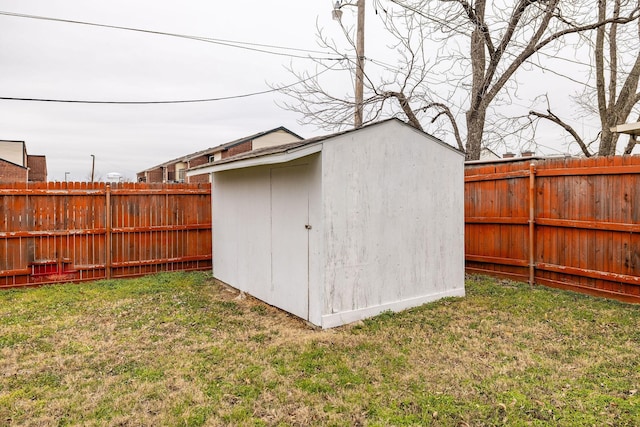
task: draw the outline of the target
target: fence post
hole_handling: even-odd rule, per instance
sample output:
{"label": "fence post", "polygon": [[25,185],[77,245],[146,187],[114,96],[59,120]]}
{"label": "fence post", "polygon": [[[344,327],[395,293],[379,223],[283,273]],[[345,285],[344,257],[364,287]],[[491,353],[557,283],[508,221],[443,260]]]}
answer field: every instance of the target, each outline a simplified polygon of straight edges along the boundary
{"label": "fence post", "polygon": [[112,230],[111,195],[111,188],[109,184],[107,184],[105,193],[106,205],[106,225],[105,223],[106,228],[105,249],[106,253],[105,266],[105,275],[106,279],[110,279],[112,274]]}
{"label": "fence post", "polygon": [[529,228],[529,283],[531,287],[535,284],[535,211],[535,185],[536,165],[532,162],[529,167],[529,218],[528,222]]}

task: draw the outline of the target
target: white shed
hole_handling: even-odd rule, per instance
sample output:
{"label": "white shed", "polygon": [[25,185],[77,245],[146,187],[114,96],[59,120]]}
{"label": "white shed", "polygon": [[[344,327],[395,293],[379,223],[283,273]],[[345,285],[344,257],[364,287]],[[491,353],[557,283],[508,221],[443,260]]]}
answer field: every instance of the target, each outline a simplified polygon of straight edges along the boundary
{"label": "white shed", "polygon": [[213,272],[217,279],[323,328],[334,327],[375,315],[387,310],[398,311],[444,297],[464,295],[464,154],[395,118],[350,131],[245,153],[215,163],[195,173],[212,172]]}

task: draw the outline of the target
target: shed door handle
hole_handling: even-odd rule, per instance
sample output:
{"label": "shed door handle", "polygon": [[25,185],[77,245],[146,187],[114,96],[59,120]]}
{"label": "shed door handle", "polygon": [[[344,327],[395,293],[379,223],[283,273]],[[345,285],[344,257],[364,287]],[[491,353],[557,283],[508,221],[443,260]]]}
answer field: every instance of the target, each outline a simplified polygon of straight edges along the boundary
{"label": "shed door handle", "polygon": [[305,227],[307,230],[311,230],[312,228],[313,227],[309,224],[306,224]]}

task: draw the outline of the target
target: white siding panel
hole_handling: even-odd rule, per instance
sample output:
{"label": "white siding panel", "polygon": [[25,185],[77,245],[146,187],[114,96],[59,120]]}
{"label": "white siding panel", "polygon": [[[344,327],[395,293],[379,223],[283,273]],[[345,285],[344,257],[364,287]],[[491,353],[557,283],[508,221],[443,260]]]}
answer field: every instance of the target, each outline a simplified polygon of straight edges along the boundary
{"label": "white siding panel", "polygon": [[352,133],[340,136],[323,148],[323,184],[324,188],[326,297],[324,307],[325,317],[337,313],[368,312],[375,307],[382,311],[396,302],[423,300],[439,294],[464,294],[463,188],[463,157],[401,124],[391,122],[393,126],[365,129],[360,133]]}
{"label": "white siding panel", "polygon": [[309,223],[309,165],[300,165],[294,166],[286,165],[282,167],[271,167],[271,262],[272,270],[269,300],[274,305],[300,317],[308,320],[309,310],[309,231],[306,227]]}
{"label": "white siding panel", "polygon": [[[389,122],[334,136],[315,145],[316,153],[288,161],[265,157],[259,165],[215,172],[212,186],[214,269],[215,277],[268,303],[285,309],[323,327],[337,326],[377,314],[385,310],[401,310],[443,297],[464,295],[464,159],[461,154],[398,121]],[[298,208],[306,203],[310,229],[305,236]],[[307,270],[307,293],[298,293]],[[299,242],[300,230],[306,238],[306,251]]]}
{"label": "white siding panel", "polygon": [[[319,324],[321,320],[321,278],[322,228],[320,210],[320,196],[321,192],[319,155],[315,154],[290,162],[268,166],[259,166],[214,173],[212,183],[214,272],[216,278],[275,306]],[[299,218],[296,206],[304,209],[304,218]],[[305,224],[311,224],[311,230],[306,231]],[[313,283],[314,289],[309,291],[309,283]],[[300,247],[301,235],[305,247]]]}
{"label": "white siding panel", "polygon": [[324,244],[323,240],[324,234],[324,226],[322,218],[322,156],[318,153],[307,157],[309,165],[309,223],[312,227],[309,233],[309,321],[316,325],[321,325],[323,310],[324,288]]}
{"label": "white siding panel", "polygon": [[260,298],[266,297],[271,270],[269,254],[271,250],[270,231],[270,195],[269,168],[250,168],[242,170],[224,172],[214,174],[212,186],[213,222],[213,267],[215,277],[241,290]]}

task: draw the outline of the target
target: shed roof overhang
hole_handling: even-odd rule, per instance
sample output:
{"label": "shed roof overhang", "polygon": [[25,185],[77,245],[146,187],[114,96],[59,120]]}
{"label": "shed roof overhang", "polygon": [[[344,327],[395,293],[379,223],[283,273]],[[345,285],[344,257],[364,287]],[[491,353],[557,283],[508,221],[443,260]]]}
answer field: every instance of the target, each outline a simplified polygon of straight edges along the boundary
{"label": "shed roof overhang", "polygon": [[213,173],[250,167],[283,163],[289,162],[322,151],[322,143],[317,143],[282,151],[238,160],[219,164],[214,164],[209,166],[186,171],[188,176],[209,173]]}
{"label": "shed roof overhang", "polygon": [[322,151],[324,143],[340,136],[351,133],[361,132],[368,128],[373,128],[379,126],[387,126],[391,123],[400,124],[415,132],[417,132],[443,147],[456,153],[464,158],[464,153],[457,149],[430,135],[407,124],[396,118],[392,118],[369,124],[360,128],[350,129],[330,135],[321,136],[278,146],[268,147],[243,153],[224,159],[219,160],[213,163],[202,165],[187,169],[186,175],[191,176],[225,171],[263,165],[284,163]]}
{"label": "shed roof overhang", "polygon": [[635,122],[637,123],[631,123],[618,125],[609,129],[611,132],[628,134],[631,135],[636,136],[640,135],[640,122]]}

